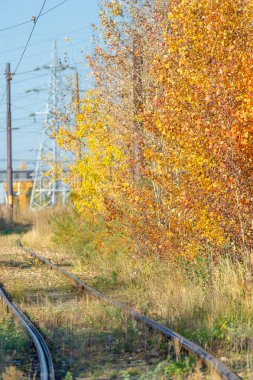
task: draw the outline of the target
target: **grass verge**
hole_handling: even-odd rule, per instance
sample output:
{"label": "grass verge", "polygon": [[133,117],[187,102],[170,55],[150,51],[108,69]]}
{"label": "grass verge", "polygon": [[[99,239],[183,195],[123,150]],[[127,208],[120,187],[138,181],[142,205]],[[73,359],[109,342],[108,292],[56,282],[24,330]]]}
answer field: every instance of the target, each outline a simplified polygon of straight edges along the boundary
{"label": "grass verge", "polygon": [[[215,262],[210,258],[199,257],[195,260],[177,259],[172,257],[168,259],[151,256],[140,256],[135,253],[134,244],[128,236],[127,231],[122,231],[120,224],[108,225],[102,220],[97,223],[93,221],[85,222],[77,215],[62,209],[56,213],[40,214],[34,228],[24,236],[23,241],[26,245],[40,250],[42,254],[57,263],[66,267],[97,289],[125,302],[142,312],[167,325],[200,345],[231,367],[244,379],[252,379],[253,375],[253,293],[252,280],[253,268],[251,255],[245,257],[244,261],[234,261],[227,256]],[[101,318],[95,307],[95,312],[92,319]],[[157,368],[158,373],[168,365],[161,365]],[[146,375],[155,376],[156,368]],[[170,378],[184,378],[182,373]],[[47,313],[53,315],[53,309]],[[66,320],[66,325],[72,322]]]}
{"label": "grass verge", "polygon": [[245,379],[251,379],[253,375],[253,285],[252,281],[253,269],[253,258],[250,254],[241,261],[233,261],[229,256],[221,258],[218,262],[208,258],[199,257],[194,260],[178,259],[174,258],[164,259],[150,256],[142,257],[136,254],[131,239],[127,237],[127,231],[121,231],[120,225],[109,226],[102,221],[86,223],[74,214],[66,214],[62,217],[55,217],[51,223],[51,247],[62,252],[62,255],[72,262],[72,270],[79,275],[84,277],[90,284],[99,290],[125,301],[139,310],[171,327],[183,335],[194,341],[212,353],[234,369]]}

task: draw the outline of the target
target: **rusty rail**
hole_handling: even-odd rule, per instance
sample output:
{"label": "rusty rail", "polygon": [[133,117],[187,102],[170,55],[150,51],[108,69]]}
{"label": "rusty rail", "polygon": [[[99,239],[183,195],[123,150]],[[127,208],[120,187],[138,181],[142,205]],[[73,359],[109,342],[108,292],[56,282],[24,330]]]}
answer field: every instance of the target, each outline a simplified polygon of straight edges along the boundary
{"label": "rusty rail", "polygon": [[18,307],[11,299],[4,289],[0,285],[0,296],[16,318],[18,319],[25,329],[32,340],[36,350],[38,356],[40,367],[40,380],[55,380],[53,361],[48,347],[44,339],[40,333],[28,318]]}
{"label": "rusty rail", "polygon": [[18,241],[18,246],[27,253],[43,263],[50,268],[61,273],[77,287],[88,292],[93,296],[106,301],[112,305],[118,307],[138,321],[156,331],[160,332],[165,337],[169,339],[173,339],[182,349],[196,357],[206,367],[213,373],[216,375],[215,379],[219,378],[223,380],[241,380],[241,378],[233,372],[219,360],[214,357],[198,345],[185,338],[176,332],[148,317],[142,315],[121,302],[117,301],[102,293],[98,292],[98,291],[82,281],[73,274],[62,268],[52,263],[48,260],[22,245],[21,241]]}

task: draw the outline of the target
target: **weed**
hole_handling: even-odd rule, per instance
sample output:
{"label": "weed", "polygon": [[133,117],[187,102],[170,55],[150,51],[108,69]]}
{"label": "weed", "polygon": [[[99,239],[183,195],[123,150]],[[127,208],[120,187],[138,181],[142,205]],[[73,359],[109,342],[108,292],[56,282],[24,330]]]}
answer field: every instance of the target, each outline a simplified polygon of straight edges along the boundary
{"label": "weed", "polygon": [[23,380],[27,379],[24,374],[23,372],[19,371],[16,367],[12,366],[9,366],[2,375],[2,380]]}
{"label": "weed", "polygon": [[73,380],[73,375],[69,372],[67,372],[63,380]]}
{"label": "weed", "polygon": [[[176,361],[171,357],[169,356],[166,360],[160,363],[152,370],[142,375],[137,379],[142,380],[168,380],[172,379],[179,380],[189,378],[190,375],[196,372],[196,363],[194,358],[190,357],[184,358],[180,360]],[[200,380],[203,377],[199,377]]]}
{"label": "weed", "polygon": [[[253,349],[252,333],[253,329],[252,257],[247,257],[244,262],[237,262],[226,257],[214,263],[211,254],[205,258],[197,257],[195,261],[178,260],[171,257],[161,259],[150,255],[143,257],[136,255],[131,239],[121,232],[119,227],[112,223],[109,227],[101,220],[95,223],[82,221],[75,213],[58,212],[54,214],[39,216],[42,220],[48,218],[43,229],[39,223],[25,237],[25,243],[31,246],[39,239],[38,243],[44,255],[53,260],[59,260],[60,265],[71,265],[71,270],[90,284],[115,298],[119,299],[165,324],[199,344],[230,365],[245,378],[252,378],[253,366],[253,357],[251,353]],[[113,353],[130,352],[139,338],[134,326],[123,324],[122,318],[118,312],[107,307],[100,307],[96,302],[88,303],[82,302],[85,314],[80,310],[83,325],[87,331],[93,331],[98,326],[97,322],[111,325],[108,341],[112,332],[119,335],[122,328],[128,340],[118,342],[114,345],[109,344]],[[33,317],[43,320],[46,326],[57,326],[58,333],[54,336],[56,341],[68,337],[67,328],[60,329],[59,324],[64,322],[66,326],[74,326],[73,310],[62,317],[62,311],[56,312],[55,307],[49,302],[40,314],[37,307]],[[77,337],[76,343],[71,341],[74,353],[82,343]],[[39,270],[33,271],[34,281],[40,284]],[[148,335],[145,344],[150,350],[154,342]],[[13,244],[14,237],[3,237],[6,244]],[[160,352],[166,353],[166,345],[162,342],[160,346]],[[53,279],[49,276],[47,285],[53,286]],[[46,229],[48,238],[43,238]],[[51,246],[51,250],[42,248]],[[69,345],[64,340],[64,347]],[[121,324],[116,323],[120,320]]]}
{"label": "weed", "polygon": [[[188,260],[184,258],[175,259],[171,258],[165,259],[150,256],[142,257],[136,255],[130,239],[126,239],[115,225],[111,225],[108,234],[108,228],[103,221],[94,224],[79,220],[76,224],[75,215],[67,216],[64,233],[59,223],[54,224],[53,236],[57,235],[62,251],[68,251],[68,244],[73,242],[78,235],[78,249],[72,249],[73,270],[77,273],[92,273],[89,283],[102,291],[113,294],[120,294],[120,298],[134,305],[137,309],[166,324],[203,346],[214,354],[229,358],[233,352],[242,352],[241,362],[243,367],[245,353],[252,349],[253,314],[252,273],[252,258],[248,258],[243,262],[238,262],[229,258],[228,251],[226,256],[218,262],[213,262],[213,252],[202,252],[193,260]],[[69,240],[64,248],[63,237],[66,232],[66,225]],[[248,367],[250,372],[253,367],[253,361]]]}
{"label": "weed", "polygon": [[29,344],[27,336],[18,322],[11,318],[8,313],[7,309],[0,304],[0,378],[4,380],[19,379],[26,379],[25,373],[28,373],[29,367],[29,358],[27,357],[27,353],[29,346]]}
{"label": "weed", "polygon": [[9,317],[6,317],[6,319],[2,320],[0,326],[0,337],[1,347],[0,351],[4,352],[8,352],[24,350],[25,347],[27,343],[27,340],[26,336],[20,328],[18,328],[13,319]]}

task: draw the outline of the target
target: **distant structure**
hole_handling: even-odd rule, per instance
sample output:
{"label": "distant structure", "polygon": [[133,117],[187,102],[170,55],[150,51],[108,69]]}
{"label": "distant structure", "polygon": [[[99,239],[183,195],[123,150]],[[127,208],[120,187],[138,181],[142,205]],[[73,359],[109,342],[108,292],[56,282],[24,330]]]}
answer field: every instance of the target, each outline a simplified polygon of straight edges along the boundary
{"label": "distant structure", "polygon": [[[31,193],[33,186],[33,178],[34,174],[33,170],[28,169],[24,163],[20,163],[20,168],[13,171],[13,184],[14,200],[14,204],[17,205],[21,209],[25,209],[29,207],[29,201]],[[4,195],[6,205],[7,203],[7,170],[0,170],[0,183],[3,183]]]}
{"label": "distant structure", "polygon": [[61,77],[61,73],[64,69],[58,58],[56,43],[56,41],[53,42],[52,58],[50,72],[49,92],[48,101],[46,106],[45,119],[43,127],[41,140],[34,178],[33,186],[30,203],[30,208],[41,208],[52,207],[58,204],[64,204],[68,194],[68,188],[63,179],[58,177],[55,173],[56,168],[63,163],[64,157],[62,150],[57,145],[54,139],[51,138],[52,133],[57,131],[59,127],[59,116],[63,107],[63,89]]}

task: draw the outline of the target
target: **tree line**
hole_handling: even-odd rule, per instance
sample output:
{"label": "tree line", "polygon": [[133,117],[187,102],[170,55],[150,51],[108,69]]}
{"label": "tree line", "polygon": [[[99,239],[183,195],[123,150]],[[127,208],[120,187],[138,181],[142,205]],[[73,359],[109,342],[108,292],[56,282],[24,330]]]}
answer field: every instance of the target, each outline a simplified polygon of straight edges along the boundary
{"label": "tree line", "polygon": [[153,253],[160,256],[177,255],[191,257],[212,255],[214,257],[233,252],[243,257],[251,248],[253,221],[252,208],[253,108],[253,48],[253,2],[249,0],[102,0],[100,6],[100,25],[95,29],[98,37],[93,54],[87,57],[93,77],[93,86],[80,101],[75,124],[70,128],[63,125],[58,131],[56,137],[58,144],[66,150],[79,152],[67,178],[72,190],[72,200],[77,210],[86,218],[103,218],[108,225],[118,223],[122,233],[135,241],[136,250],[142,254]]}

